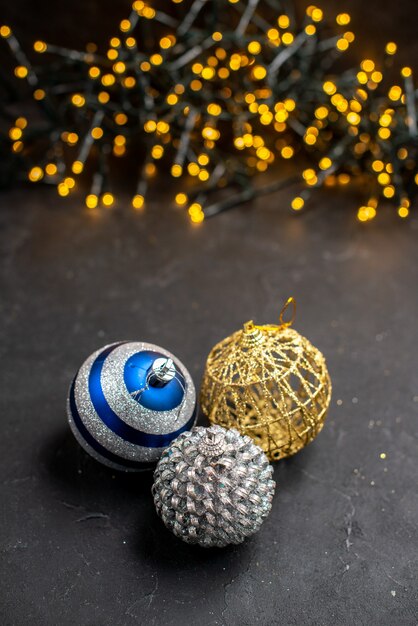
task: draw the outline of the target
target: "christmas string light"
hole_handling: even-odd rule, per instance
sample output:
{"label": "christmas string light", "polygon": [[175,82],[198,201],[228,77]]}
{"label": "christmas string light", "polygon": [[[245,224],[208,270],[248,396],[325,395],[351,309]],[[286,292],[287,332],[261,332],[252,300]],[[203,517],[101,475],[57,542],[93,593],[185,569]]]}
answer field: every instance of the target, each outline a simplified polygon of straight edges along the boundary
{"label": "christmas string light", "polygon": [[[397,49],[396,42],[388,42],[381,62],[364,58],[356,69],[342,70],[339,60],[355,39],[348,13],[339,13],[334,26],[324,20],[323,9],[310,4],[301,20],[296,20],[293,3],[273,0],[255,2],[239,0],[176,0],[151,6],[140,0],[134,2],[129,17],[120,22],[118,35],[110,39],[108,49],[101,53],[94,44],[88,44],[85,51],[70,50],[38,40],[33,43],[33,52],[47,62],[32,64],[9,25],[0,26],[0,37],[8,44],[16,62],[14,77],[25,80],[39,111],[34,115],[14,117],[11,113],[14,98],[0,106],[0,117],[8,125],[0,140],[9,153],[2,179],[24,176],[30,181],[53,183],[63,198],[74,191],[79,175],[92,181],[85,201],[88,208],[115,204],[109,178],[114,158],[138,159],[138,179],[132,186],[132,208],[140,211],[145,204],[150,178],[170,174],[182,186],[175,194],[175,204],[186,208],[193,223],[297,181],[300,189],[291,202],[292,211],[304,210],[313,192],[323,186],[345,185],[358,178],[366,191],[365,202],[358,210],[358,219],[364,223],[376,217],[380,200],[392,200],[401,218],[407,217],[417,190],[417,96],[410,67],[403,67],[397,77],[392,61]],[[278,165],[300,154],[309,164],[298,178],[284,179]],[[276,179],[263,185],[255,175],[273,168]],[[133,148],[139,144],[145,154],[139,156]]]}

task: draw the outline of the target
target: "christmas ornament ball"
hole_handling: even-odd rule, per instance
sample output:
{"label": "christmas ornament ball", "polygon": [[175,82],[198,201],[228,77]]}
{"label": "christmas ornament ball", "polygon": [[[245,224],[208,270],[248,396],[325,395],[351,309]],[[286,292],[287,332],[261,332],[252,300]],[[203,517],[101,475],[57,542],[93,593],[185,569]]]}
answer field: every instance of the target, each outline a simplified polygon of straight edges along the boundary
{"label": "christmas ornament ball", "polygon": [[273,470],[262,450],[247,436],[242,436],[235,429],[227,430],[219,426],[212,426],[208,428],[197,427],[178,436],[164,452],[155,470],[152,491],[157,512],[169,530],[185,542],[206,547],[223,547],[229,544],[238,544],[258,530],[270,511],[276,483],[272,479]]}
{"label": "christmas ornament ball", "polygon": [[[235,428],[240,432],[249,436],[264,450],[270,460],[274,461],[294,454],[312,441],[322,429],[330,402],[332,387],[325,360],[320,351],[294,329],[290,328],[295,312],[294,299],[290,298],[282,309],[279,325],[255,325],[252,321],[246,323],[244,327],[214,346],[207,359],[200,395],[201,408],[211,422],[227,428]],[[290,304],[294,306],[292,321],[284,322],[283,313]]]}
{"label": "christmas ornament ball", "polygon": [[91,354],[79,369],[70,387],[67,403],[67,413],[71,430],[82,447],[95,459],[114,469],[129,471],[137,471],[154,467],[166,446],[179,435],[193,426],[196,418],[196,392],[191,376],[181,361],[165,349],[150,343],[125,341],[108,345]]}

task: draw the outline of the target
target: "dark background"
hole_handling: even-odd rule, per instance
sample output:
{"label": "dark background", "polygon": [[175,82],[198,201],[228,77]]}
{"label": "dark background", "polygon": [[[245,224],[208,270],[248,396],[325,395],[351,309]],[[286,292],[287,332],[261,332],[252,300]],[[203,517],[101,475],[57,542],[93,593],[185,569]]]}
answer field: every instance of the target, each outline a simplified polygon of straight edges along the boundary
{"label": "dark background", "polygon": [[[57,0],[53,3],[48,0],[17,0],[7,3],[1,0],[0,5],[0,21],[11,26],[22,41],[32,44],[34,40],[45,38],[48,42],[73,47],[82,47],[89,41],[103,43],[117,33],[120,20],[128,17],[132,3],[123,0],[75,0],[71,2],[64,0]],[[357,41],[353,47],[361,57],[379,58],[386,42],[395,40],[398,45],[397,58],[400,64],[418,67],[418,41],[416,35],[416,28],[418,13],[417,2],[413,0],[349,0],[340,3],[333,0],[321,0],[318,4],[324,11],[326,17],[332,20],[336,14],[344,11],[350,13],[352,20],[347,29],[355,32]],[[316,3],[300,0],[293,1],[301,14],[309,4]]]}
{"label": "dark background", "polygon": [[[358,202],[355,192],[321,192],[305,215],[289,215],[287,208],[292,192],[288,190],[192,227],[181,210],[173,210],[166,195],[155,197],[140,215],[123,206],[88,212],[77,195],[62,201],[53,190],[30,186],[0,195],[1,262],[0,527],[0,624],[10,625],[239,625],[416,625],[418,621],[418,491],[417,262],[418,216],[401,222],[388,207],[372,222],[362,226],[354,219]],[[326,426],[317,440],[293,458],[276,464],[277,493],[272,512],[259,533],[241,546],[207,551],[183,544],[167,532],[154,512],[150,491],[152,476],[115,474],[86,457],[73,439],[66,424],[65,399],[70,378],[86,356],[100,345],[124,338],[141,339],[166,346],[187,364],[198,385],[210,347],[252,317],[259,323],[276,321],[282,302],[292,294],[299,305],[295,327],[325,353],[335,389]],[[4,21],[18,26],[28,41],[39,36],[75,44],[115,32],[114,24],[128,13],[128,3],[18,2],[2,7]],[[400,44],[401,62],[413,65],[416,57],[414,2],[355,1],[337,7],[352,12],[359,48],[367,57],[392,38]]]}

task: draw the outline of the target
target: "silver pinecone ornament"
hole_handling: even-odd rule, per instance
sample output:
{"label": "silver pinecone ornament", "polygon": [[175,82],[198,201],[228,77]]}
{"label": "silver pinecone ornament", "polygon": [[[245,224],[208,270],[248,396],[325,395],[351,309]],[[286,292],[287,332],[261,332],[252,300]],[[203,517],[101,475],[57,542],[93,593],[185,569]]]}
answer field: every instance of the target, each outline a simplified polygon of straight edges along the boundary
{"label": "silver pinecone ornament", "polygon": [[152,490],[157,511],[165,524],[176,536],[188,543],[198,544],[204,547],[223,547],[229,544],[239,544],[247,537],[257,532],[270,511],[276,483],[272,479],[273,470],[264,453],[248,436],[242,436],[235,429],[227,430],[219,426],[213,426],[209,428],[198,427],[177,437],[164,452],[155,470]]}

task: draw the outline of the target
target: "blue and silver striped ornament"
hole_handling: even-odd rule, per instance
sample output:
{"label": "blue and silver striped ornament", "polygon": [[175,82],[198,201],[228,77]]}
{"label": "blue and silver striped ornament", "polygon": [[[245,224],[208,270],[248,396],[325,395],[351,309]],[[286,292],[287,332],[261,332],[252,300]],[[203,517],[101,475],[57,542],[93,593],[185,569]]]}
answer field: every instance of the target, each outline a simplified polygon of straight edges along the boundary
{"label": "blue and silver striped ornament", "polygon": [[195,387],[188,371],[179,359],[163,348],[146,342],[120,342],[108,345],[91,354],[78,371],[71,385],[67,403],[68,420],[73,433],[80,444],[93,458],[114,469],[129,471],[138,471],[154,467],[166,447],[181,433],[192,428],[196,420],[197,412]]}

